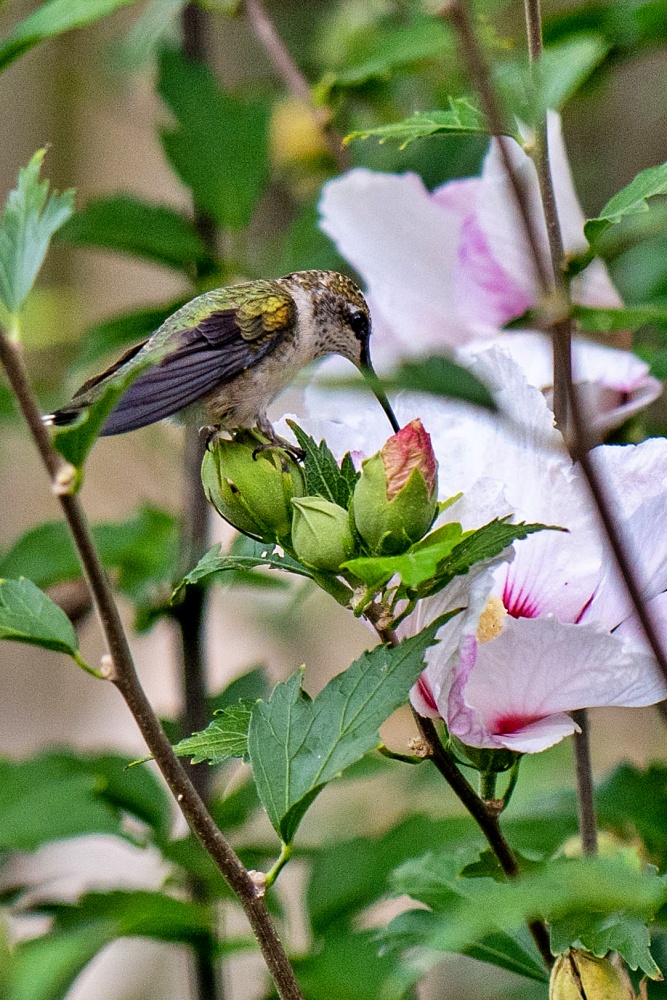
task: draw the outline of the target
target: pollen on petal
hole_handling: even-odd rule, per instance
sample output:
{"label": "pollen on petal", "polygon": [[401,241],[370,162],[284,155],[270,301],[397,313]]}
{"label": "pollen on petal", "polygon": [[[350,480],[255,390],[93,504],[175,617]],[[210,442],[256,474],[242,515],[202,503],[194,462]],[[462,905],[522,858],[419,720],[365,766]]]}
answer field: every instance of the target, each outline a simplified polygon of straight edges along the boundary
{"label": "pollen on petal", "polygon": [[481,644],[489,641],[501,633],[504,625],[504,620],[507,616],[508,612],[500,598],[494,595],[491,595],[479,619],[476,636],[477,642]]}

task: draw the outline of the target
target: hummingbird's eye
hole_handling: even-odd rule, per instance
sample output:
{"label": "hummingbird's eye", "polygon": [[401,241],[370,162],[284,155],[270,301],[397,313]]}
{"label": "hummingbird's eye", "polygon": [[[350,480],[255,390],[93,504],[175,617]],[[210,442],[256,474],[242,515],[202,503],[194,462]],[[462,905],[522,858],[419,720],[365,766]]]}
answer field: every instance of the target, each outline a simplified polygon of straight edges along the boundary
{"label": "hummingbird's eye", "polygon": [[348,318],[348,322],[356,337],[360,340],[364,340],[369,335],[369,319],[366,313],[360,310],[356,310],[351,312]]}

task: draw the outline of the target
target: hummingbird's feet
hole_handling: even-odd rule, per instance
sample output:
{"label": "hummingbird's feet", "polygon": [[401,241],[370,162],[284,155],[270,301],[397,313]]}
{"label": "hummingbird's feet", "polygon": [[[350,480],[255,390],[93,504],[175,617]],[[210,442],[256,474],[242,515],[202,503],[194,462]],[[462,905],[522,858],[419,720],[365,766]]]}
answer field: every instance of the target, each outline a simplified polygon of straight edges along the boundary
{"label": "hummingbird's feet", "polygon": [[261,451],[276,449],[286,452],[295,462],[303,462],[305,458],[305,452],[301,448],[289,441],[279,436],[268,419],[259,417],[256,425],[258,430],[264,437],[268,438],[268,442],[260,445],[254,449],[253,455],[257,455]]}
{"label": "hummingbird's feet", "polygon": [[304,450],[278,437],[274,441],[267,443],[258,445],[253,451],[253,458],[256,458],[258,454],[264,451],[279,450],[287,453],[295,462],[299,463],[304,461],[306,454]]}

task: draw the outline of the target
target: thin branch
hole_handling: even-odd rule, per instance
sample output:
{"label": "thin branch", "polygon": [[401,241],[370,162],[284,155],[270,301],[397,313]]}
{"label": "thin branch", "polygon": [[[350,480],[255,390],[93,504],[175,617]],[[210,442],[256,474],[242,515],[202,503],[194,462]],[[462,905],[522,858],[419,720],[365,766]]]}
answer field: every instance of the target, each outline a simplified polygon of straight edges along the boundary
{"label": "thin branch", "polygon": [[345,171],[351,166],[340,136],[331,128],[329,111],[314,104],[310,85],[297,65],[260,0],[245,0],[244,9],[256,37],[262,45],[271,61],[278,76],[282,79],[293,98],[303,104],[310,112],[317,127],[321,130],[331,154],[340,170]]}
{"label": "thin branch", "polygon": [[596,855],[598,846],[597,828],[591,758],[590,753],[589,723],[587,710],[583,709],[571,713],[573,720],[581,729],[580,733],[575,734],[575,757],[578,797],[578,810],[579,828],[583,853],[590,856]]}
{"label": "thin branch", "polygon": [[[535,158],[555,283],[565,301],[570,302],[569,284],[565,276],[563,241],[550,165],[548,127],[545,113],[537,128]],[[574,744],[579,828],[584,854],[597,854],[597,828],[593,778],[590,751],[589,718],[585,708],[572,714],[580,729],[574,736]],[[573,419],[572,404],[575,395],[572,366],[572,320],[566,319],[553,324],[552,331],[553,371],[553,401],[556,424],[561,430],[565,439],[569,438]],[[540,0],[524,0],[524,5],[529,56],[534,85],[539,83],[540,62],[543,48]]]}
{"label": "thin branch", "polygon": [[[442,745],[432,720],[421,716],[413,707],[412,713],[427,752],[428,757],[478,825],[505,874],[510,878],[517,878],[520,873],[516,859],[501,829],[497,812],[493,811],[475,791]],[[546,966],[550,968],[554,962],[549,943],[549,934],[543,921],[535,920],[528,923],[529,930]],[[368,616],[381,641],[395,647],[399,641],[394,631],[381,626],[374,620],[374,612],[370,609],[372,613]]]}
{"label": "thin branch", "polygon": [[138,725],[147,745],[190,827],[240,902],[253,930],[281,1000],[304,1000],[291,966],[264,903],[247,871],[213,820],[171,747],[139,681],[111,587],[94,545],[86,518],[77,495],[62,492],[68,468],[51,444],[29,384],[20,350],[0,330],[0,360],[50,479],[52,489],[60,503],[87,580],[109,652],[107,675],[123,696]]}

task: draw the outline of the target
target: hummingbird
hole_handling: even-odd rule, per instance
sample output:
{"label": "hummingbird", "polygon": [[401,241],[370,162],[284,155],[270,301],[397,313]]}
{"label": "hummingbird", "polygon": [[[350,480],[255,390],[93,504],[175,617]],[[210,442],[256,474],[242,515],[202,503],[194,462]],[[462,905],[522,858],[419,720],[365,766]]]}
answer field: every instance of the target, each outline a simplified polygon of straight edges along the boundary
{"label": "hummingbird", "polygon": [[267,407],[306,364],[330,354],[339,354],[351,361],[368,380],[396,433],[400,427],[372,367],[369,346],[371,323],[369,308],[358,286],[346,276],[335,271],[305,270],[275,279],[259,279],[208,291],[180,307],[148,339],[132,347],[111,366],[82,385],[68,404],[43,418],[46,425],[65,426],[74,422],[85,409],[94,403],[114,380],[122,379],[135,366],[145,367],[106,419],[100,435],[121,434],[162,420],[200,401],[210,429],[209,440],[220,432],[255,427],[274,444],[285,447],[267,418]]}

